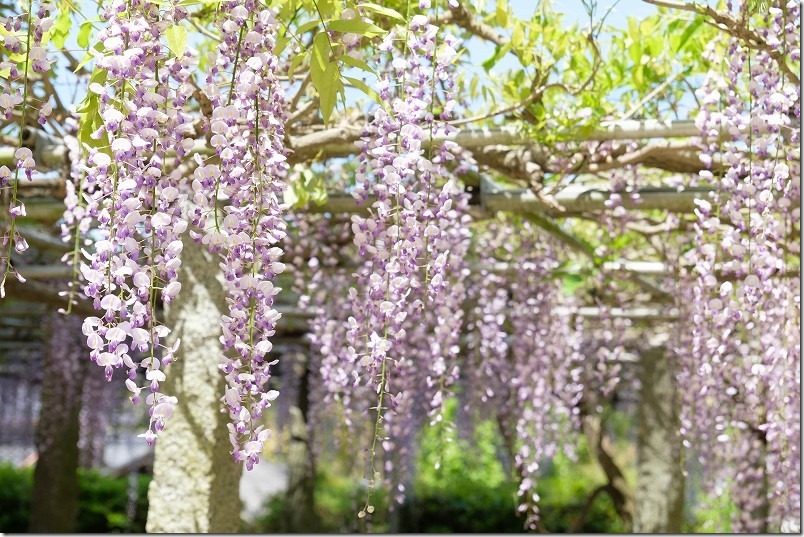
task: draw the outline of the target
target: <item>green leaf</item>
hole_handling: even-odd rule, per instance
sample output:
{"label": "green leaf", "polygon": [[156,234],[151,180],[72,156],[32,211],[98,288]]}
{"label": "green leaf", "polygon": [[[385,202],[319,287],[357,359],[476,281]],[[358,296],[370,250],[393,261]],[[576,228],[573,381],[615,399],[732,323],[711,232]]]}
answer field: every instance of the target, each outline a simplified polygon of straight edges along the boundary
{"label": "green leaf", "polygon": [[168,48],[173,52],[174,56],[179,57],[183,56],[187,50],[188,43],[187,40],[187,31],[185,27],[180,25],[172,25],[165,31],[165,35],[168,44]]}
{"label": "green leaf", "polygon": [[318,0],[317,6],[318,10],[325,19],[332,17],[334,12],[335,4],[334,0]]}
{"label": "green leaf", "polygon": [[361,91],[368,96],[373,100],[379,104],[383,105],[387,104],[383,102],[377,92],[371,88],[362,80],[357,79],[352,77],[344,76],[343,78],[350,82],[353,86]]}
{"label": "green leaf", "polygon": [[321,112],[323,119],[327,123],[336,104],[338,91],[342,91],[343,87],[340,81],[338,63],[330,61],[331,53],[331,46],[326,32],[319,32],[314,38],[310,70],[311,81],[319,95]]}
{"label": "green leaf", "polygon": [[562,279],[563,287],[563,291],[566,296],[573,295],[577,289],[581,287],[584,283],[584,278],[577,274],[566,274]]}
{"label": "green leaf", "polygon": [[289,183],[288,187],[283,194],[283,202],[290,207],[297,207],[301,205],[299,196],[297,194],[297,190],[296,186],[299,181],[294,181]]}
{"label": "green leaf", "polygon": [[81,25],[77,37],[77,42],[80,48],[87,48],[89,45],[89,37],[92,30],[92,21],[84,21]]}
{"label": "green leaf", "polygon": [[313,83],[317,87],[316,82],[316,78],[320,78],[321,74],[325,71],[330,62],[331,52],[331,47],[328,36],[325,32],[320,32],[314,36],[312,56],[311,59],[311,76]]}
{"label": "green leaf", "polygon": [[284,50],[291,40],[290,36],[282,36],[277,38],[276,44],[273,52],[276,56],[280,56]]}
{"label": "green leaf", "polygon": [[311,192],[311,199],[315,204],[320,206],[325,204],[328,200],[328,194],[326,190],[323,186],[323,182],[321,182],[321,185],[317,186],[317,188]]}
{"label": "green leaf", "polygon": [[492,57],[484,61],[482,65],[486,72],[490,72],[493,68],[499,61],[502,58],[511,50],[511,42],[509,41],[501,46],[497,45],[495,48],[495,51]]}
{"label": "green leaf", "polygon": [[643,54],[642,46],[641,41],[635,41],[629,46],[628,51],[629,55],[632,61],[635,65],[639,65],[641,61]]}
{"label": "green leaf", "polygon": [[512,46],[515,50],[520,48],[523,44],[524,40],[524,27],[520,20],[516,20],[513,26],[511,41]]}
{"label": "green leaf", "polygon": [[78,64],[76,68],[73,72],[75,73],[79,72],[82,68],[95,58],[95,56],[89,52],[87,52],[82,59]]}
{"label": "green leaf", "polygon": [[55,48],[59,49],[63,49],[67,36],[69,35],[72,24],[70,9],[69,4],[63,3],[59,10],[61,10],[59,15],[51,28],[52,36],[52,42]]}
{"label": "green leaf", "polygon": [[702,25],[705,20],[701,17],[696,17],[687,27],[682,34],[678,45],[675,51],[678,52],[682,50],[690,38],[698,29]]}
{"label": "green leaf", "polygon": [[369,11],[395,19],[403,23],[405,22],[405,18],[398,12],[390,8],[380,6],[374,3],[366,2],[367,3],[362,3],[356,6],[358,8],[362,8],[367,11]]}
{"label": "green leaf", "polygon": [[76,68],[73,72],[76,73],[80,71],[84,66],[97,57],[103,55],[104,48],[102,43],[98,42],[95,46],[86,53]]}
{"label": "green leaf", "polygon": [[99,69],[95,68],[90,78],[90,83],[97,83],[103,86],[107,80],[108,72],[104,69]]}
{"label": "green leaf", "polygon": [[378,36],[387,33],[386,31],[373,24],[357,19],[346,20],[342,19],[330,21],[327,29],[333,31],[344,33],[352,33],[365,36],[369,38]]}
{"label": "green leaf", "polygon": [[283,202],[292,207],[301,207],[305,206],[310,202],[320,205],[326,203],[328,197],[324,182],[321,174],[317,174],[306,168],[301,174],[299,178],[290,182],[286,190],[283,195]]}
{"label": "green leaf", "polygon": [[497,0],[496,5],[495,20],[497,25],[504,27],[508,27],[508,4],[507,0]]}
{"label": "green leaf", "polygon": [[320,22],[319,20],[312,20],[305,23],[298,27],[296,31],[296,35],[301,35],[318,26],[319,26]]}
{"label": "green leaf", "polygon": [[338,93],[343,87],[339,77],[339,71],[336,63],[330,63],[323,73],[322,84],[320,88],[318,87],[322,117],[325,123],[329,123],[330,118],[336,104]]}
{"label": "green leaf", "polygon": [[341,62],[351,67],[357,68],[372,74],[376,74],[373,68],[372,68],[362,60],[353,57],[348,55],[338,56],[338,58]]}
{"label": "green leaf", "polygon": [[287,77],[292,78],[295,71],[304,60],[309,54],[306,50],[294,55],[290,62],[287,72]]}

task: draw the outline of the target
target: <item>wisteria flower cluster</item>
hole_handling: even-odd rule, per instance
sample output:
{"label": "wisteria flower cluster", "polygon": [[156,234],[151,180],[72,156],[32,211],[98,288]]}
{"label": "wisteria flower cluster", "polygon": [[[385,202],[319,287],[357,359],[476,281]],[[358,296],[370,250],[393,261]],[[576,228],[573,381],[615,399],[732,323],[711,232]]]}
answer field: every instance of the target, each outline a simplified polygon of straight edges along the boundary
{"label": "wisteria flower cluster", "polygon": [[[157,302],[169,304],[181,289],[178,274],[185,230],[199,242],[221,255],[230,313],[221,319],[225,352],[220,366],[229,384],[221,400],[231,416],[230,433],[235,459],[252,469],[270,432],[258,425],[263,411],[279,394],[266,388],[272,362],[265,359],[279,314],[271,305],[278,290],[270,280],[284,269],[278,244],[285,234],[279,203],[285,176],[283,91],[275,75],[279,62],[272,52],[276,33],[274,13],[253,3],[227,4],[217,24],[224,37],[213,61],[204,90],[213,107],[206,123],[218,162],[210,164],[194,152],[196,128],[186,102],[195,92],[191,71],[195,61],[194,51],[169,52],[162,42],[169,32],[176,32],[187,13],[179,6],[144,2],[112,1],[103,13],[108,25],[97,35],[107,52],[99,59],[88,88],[103,123],[90,136],[99,142],[91,147],[71,141],[72,167],[63,231],[78,245],[81,238],[92,234],[94,247],[79,266],[83,292],[104,315],[85,319],[84,328],[93,361],[105,368],[107,380],[119,366],[128,368],[127,386],[135,403],[143,399],[149,405],[150,427],[143,437],[153,444],[178,400],[159,389],[180,342],[165,343],[170,330],[157,319]],[[146,354],[145,360],[133,360],[134,352]],[[216,207],[221,198],[228,202],[223,210]],[[229,92],[220,91],[221,81],[230,86]],[[144,368],[145,386],[138,382]]]}
{"label": "wisteria flower cluster", "polygon": [[[100,76],[87,89],[99,100],[98,112],[104,124],[90,136],[100,142],[97,147],[86,148],[84,168],[76,174],[85,207],[77,203],[68,205],[69,221],[86,228],[85,218],[90,217],[97,223],[95,246],[80,266],[84,293],[104,315],[85,319],[83,328],[93,361],[104,368],[108,380],[116,368],[125,367],[128,371],[127,386],[135,403],[143,399],[149,407],[150,425],[143,437],[152,444],[174,410],[176,398],[160,392],[160,384],[166,377],[162,368],[171,362],[179,341],[168,347],[164,340],[171,331],[156,318],[157,298],[169,304],[181,288],[178,277],[182,247],[180,236],[188,226],[180,208],[186,196],[179,191],[179,173],[169,173],[166,164],[169,149],[187,147],[185,136],[192,131],[190,114],[182,109],[191,92],[189,54],[178,57],[169,56],[160,41],[160,35],[186,15],[180,7],[160,8],[160,3],[127,1],[110,2],[103,15],[109,24],[97,35],[107,53],[96,61]],[[131,359],[134,350],[146,353],[147,357],[139,363]],[[137,384],[139,368],[145,369],[145,385]]]}
{"label": "wisteria flower cluster", "polygon": [[[235,459],[244,462],[249,469],[258,462],[263,445],[269,434],[259,423],[263,412],[278,395],[278,391],[265,389],[275,362],[265,358],[272,347],[270,340],[280,315],[272,306],[279,289],[270,281],[284,270],[279,242],[285,237],[286,222],[281,218],[279,197],[284,188],[287,166],[284,148],[284,92],[277,78],[278,60],[273,53],[277,23],[274,12],[253,1],[225,4],[218,26],[222,36],[215,63],[208,76],[205,91],[213,106],[209,125],[212,135],[210,142],[220,159],[220,163],[198,166],[192,185],[196,207],[193,212],[193,224],[201,229],[194,235],[211,250],[221,252],[229,312],[222,320],[222,341],[225,351],[220,368],[225,373],[228,387],[222,399],[232,419],[229,429]],[[221,76],[231,77],[229,92],[220,92],[218,84]],[[220,195],[230,200],[222,214],[214,207]],[[214,223],[209,221],[209,213],[214,214]]]}
{"label": "wisteria flower cluster", "polygon": [[[685,309],[686,320],[694,327],[692,333],[678,342],[682,381],[687,387],[682,404],[682,426],[686,445],[697,452],[712,476],[709,482],[728,492],[739,508],[731,527],[737,531],[766,531],[798,516],[800,497],[800,292],[798,276],[788,273],[790,260],[799,256],[798,236],[800,221],[800,164],[796,153],[799,140],[800,97],[798,84],[790,81],[771,55],[774,51],[795,58],[800,48],[798,2],[771,2],[769,25],[759,32],[767,46],[758,51],[743,47],[736,38],[710,47],[711,58],[724,46],[729,67],[724,75],[714,69],[698,94],[705,106],[697,121],[707,145],[704,161],[711,169],[700,173],[700,181],[716,188],[714,200],[699,200],[696,212],[696,246],[689,255],[696,269],[689,275],[683,292],[691,305]],[[735,88],[745,89],[749,99],[740,98]],[[751,7],[745,3],[735,10],[738,14]],[[734,483],[731,487],[719,486],[725,482]]]}
{"label": "wisteria flower cluster", "polygon": [[[404,341],[413,337],[409,330],[429,318],[440,325],[428,342],[429,385],[426,389],[431,398],[437,420],[450,377],[454,377],[460,309],[460,286],[450,289],[452,271],[459,270],[466,237],[461,231],[467,200],[445,166],[453,159],[454,143],[445,142],[435,148],[432,141],[436,132],[450,132],[442,122],[449,118],[455,103],[451,95],[455,82],[452,68],[458,41],[450,35],[439,37],[437,28],[427,23],[426,17],[417,15],[412,17],[403,37],[391,31],[379,47],[392,58],[388,75],[381,77],[378,86],[380,98],[389,104],[388,109],[378,109],[364,136],[355,194],[360,203],[371,203],[370,216],[353,216],[354,242],[366,262],[357,272],[358,285],[350,291],[353,315],[349,320],[349,360],[359,364],[359,383],[370,386],[378,395],[375,437],[370,454],[370,482],[374,481],[375,444],[380,436],[384,410],[397,408],[405,396],[398,371],[410,366],[411,356],[405,353]],[[436,119],[436,87],[444,87],[443,108]],[[398,57],[395,42],[404,39],[407,54]],[[453,315],[442,316],[445,306]]]}
{"label": "wisteria flower cluster", "polygon": [[[526,517],[526,527],[537,529],[539,497],[535,489],[541,462],[561,450],[570,452],[575,432],[579,430],[578,409],[584,386],[584,358],[581,348],[584,340],[569,314],[574,303],[562,294],[560,284],[551,274],[558,266],[559,248],[527,221],[518,229],[509,223],[491,225],[475,234],[476,250],[482,252],[480,273],[473,274],[472,295],[476,296],[476,305],[471,312],[469,350],[471,365],[466,368],[465,380],[470,389],[471,406],[491,410],[502,429],[506,447],[511,451],[520,478],[519,509]],[[512,263],[516,252],[517,272],[507,277],[492,268],[501,261]]]}
{"label": "wisteria flower cluster", "polygon": [[[44,124],[53,108],[49,102],[37,102],[30,93],[30,75],[47,75],[52,63],[43,44],[43,37],[53,24],[51,13],[56,9],[54,4],[42,1],[35,6],[33,1],[29,0],[26,12],[8,17],[0,17],[0,24],[3,28],[4,37],[0,47],[0,70],[8,70],[8,75],[0,78],[0,118],[9,121],[18,110],[22,118],[27,118],[33,103],[38,113],[39,124]],[[5,297],[5,281],[12,272],[22,282],[22,277],[14,271],[11,259],[12,252],[23,253],[28,249],[27,241],[19,233],[16,227],[16,218],[26,216],[25,206],[18,198],[18,183],[23,177],[30,182],[36,166],[32,151],[22,145],[26,130],[22,121],[20,126],[17,146],[14,156],[15,164],[13,173],[7,166],[0,166],[0,196],[11,201],[8,207],[2,209],[3,221],[0,225],[0,265],[0,298]]]}

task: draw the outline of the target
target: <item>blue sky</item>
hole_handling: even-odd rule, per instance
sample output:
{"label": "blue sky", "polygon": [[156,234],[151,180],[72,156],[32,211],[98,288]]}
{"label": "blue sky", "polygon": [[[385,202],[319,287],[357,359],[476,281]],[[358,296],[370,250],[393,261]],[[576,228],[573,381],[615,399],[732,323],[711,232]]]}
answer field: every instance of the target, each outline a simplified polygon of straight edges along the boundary
{"label": "blue sky", "polygon": [[[640,0],[621,0],[614,8],[607,20],[608,23],[618,27],[625,27],[627,16],[634,16],[642,18],[657,12],[657,7]],[[567,23],[584,22],[588,19],[580,0],[559,0],[553,2],[552,6],[555,10],[567,14]],[[533,13],[535,3],[531,0],[509,0],[509,4],[519,18],[528,17]],[[604,13],[615,2],[611,0],[598,0],[598,13]]]}

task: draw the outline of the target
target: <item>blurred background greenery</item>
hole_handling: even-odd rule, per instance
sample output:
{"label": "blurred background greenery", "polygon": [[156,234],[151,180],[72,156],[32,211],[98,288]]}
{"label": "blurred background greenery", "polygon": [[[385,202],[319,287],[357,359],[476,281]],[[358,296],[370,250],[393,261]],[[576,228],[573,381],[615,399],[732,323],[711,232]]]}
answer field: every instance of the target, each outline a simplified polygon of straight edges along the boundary
{"label": "blurred background greenery", "polygon": [[[495,424],[489,421],[480,424],[472,434],[454,438],[446,444],[432,428],[424,433],[416,463],[412,489],[403,504],[388,512],[388,496],[380,491],[375,500],[376,510],[369,521],[360,521],[356,515],[365,500],[365,484],[346,470],[351,463],[333,449],[320,463],[316,477],[314,513],[308,515],[316,519],[321,533],[365,532],[446,533],[450,532],[523,533],[523,520],[516,512],[516,479],[505,467],[505,459]],[[624,526],[607,494],[592,495],[593,491],[605,482],[605,477],[581,440],[577,447],[575,461],[561,453],[545,465],[537,489],[540,496],[541,531],[556,533],[571,532],[622,533]],[[95,470],[80,470],[78,533],[144,533],[148,506],[147,491],[150,476],[143,474],[115,478]],[[31,497],[33,468],[19,468],[5,464],[0,466],[0,531],[10,533],[27,531]],[[282,533],[288,531],[285,522],[293,506],[281,492],[269,498],[260,514],[250,520],[243,520],[240,531],[250,533]],[[685,532],[709,532],[726,527],[733,506],[724,498],[696,511],[685,523]],[[612,411],[607,420],[610,434],[616,439],[617,455],[629,482],[634,482],[635,445],[624,433],[628,417]]]}

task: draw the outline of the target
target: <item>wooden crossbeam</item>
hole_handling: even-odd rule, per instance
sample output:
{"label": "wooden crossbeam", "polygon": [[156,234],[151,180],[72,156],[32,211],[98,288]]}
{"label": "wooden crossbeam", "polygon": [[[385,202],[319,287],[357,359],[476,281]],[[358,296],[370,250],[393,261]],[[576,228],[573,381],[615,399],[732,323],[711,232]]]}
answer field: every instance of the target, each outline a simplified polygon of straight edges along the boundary
{"label": "wooden crossbeam", "polygon": [[[559,137],[575,141],[595,141],[687,137],[700,136],[700,130],[692,120],[640,120],[602,122],[599,128],[590,132],[582,131],[560,133]],[[312,148],[324,150],[324,154],[330,156],[345,156],[357,153],[355,142],[360,137],[362,126],[337,127],[323,131],[319,131],[291,138],[289,146],[296,151],[308,151]],[[442,131],[435,134],[433,143],[439,144],[446,140],[451,140],[468,149],[473,149],[490,145],[520,145],[532,143],[532,139],[523,135],[519,128],[499,127],[460,129],[449,135],[444,135]],[[54,170],[63,168],[67,162],[67,149],[60,139],[38,129],[26,129],[25,146],[31,148],[38,166],[43,170]],[[14,166],[16,147],[0,147],[0,165]],[[207,153],[211,151],[200,140],[196,145],[194,152]]]}

